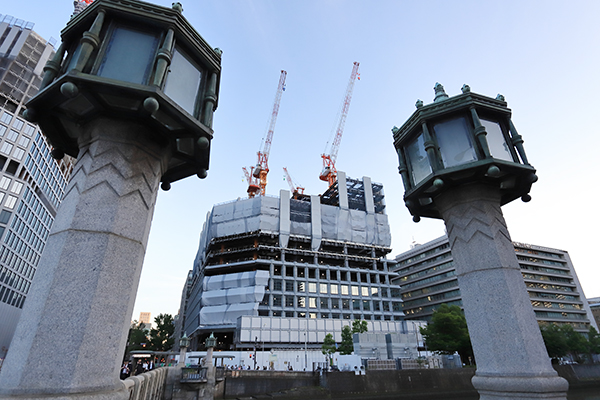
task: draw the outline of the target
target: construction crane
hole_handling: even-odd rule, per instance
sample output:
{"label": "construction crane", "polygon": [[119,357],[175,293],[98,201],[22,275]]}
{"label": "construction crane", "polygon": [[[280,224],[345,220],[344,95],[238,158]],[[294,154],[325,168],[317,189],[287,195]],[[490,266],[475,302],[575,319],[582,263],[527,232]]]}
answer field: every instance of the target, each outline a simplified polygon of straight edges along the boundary
{"label": "construction crane", "polygon": [[348,84],[345,95],[339,122],[330,150],[326,153],[322,154],[323,164],[323,169],[319,177],[322,181],[327,181],[330,187],[336,180],[337,176],[337,170],[335,165],[347,115],[353,92],[354,84],[357,78],[360,79],[358,73],[359,63],[354,61],[352,72]]}
{"label": "construction crane", "polygon": [[294,198],[298,198],[300,196],[298,195],[303,195],[304,193],[305,188],[298,185],[295,185],[286,167],[283,167],[287,181]]}
{"label": "construction crane", "polygon": [[275,126],[279,110],[280,102],[282,94],[285,89],[285,83],[287,72],[282,69],[276,94],[270,121],[267,133],[261,146],[261,150],[258,151],[258,160],[255,167],[250,167],[250,171],[249,173],[245,167],[243,168],[248,184],[248,188],[247,190],[249,197],[253,197],[257,195],[266,195],[267,175],[269,171],[268,164],[268,160]]}

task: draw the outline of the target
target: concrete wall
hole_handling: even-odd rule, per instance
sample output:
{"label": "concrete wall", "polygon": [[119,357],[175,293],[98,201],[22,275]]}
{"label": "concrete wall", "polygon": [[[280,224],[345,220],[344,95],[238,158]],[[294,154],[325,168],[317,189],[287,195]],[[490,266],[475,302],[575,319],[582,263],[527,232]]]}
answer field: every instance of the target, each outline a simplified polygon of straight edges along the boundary
{"label": "concrete wall", "polygon": [[261,371],[235,371],[237,376],[235,377],[228,375],[225,381],[224,396],[226,398],[247,397],[287,390],[300,387],[312,387],[319,386],[319,374],[300,372],[283,372]]}

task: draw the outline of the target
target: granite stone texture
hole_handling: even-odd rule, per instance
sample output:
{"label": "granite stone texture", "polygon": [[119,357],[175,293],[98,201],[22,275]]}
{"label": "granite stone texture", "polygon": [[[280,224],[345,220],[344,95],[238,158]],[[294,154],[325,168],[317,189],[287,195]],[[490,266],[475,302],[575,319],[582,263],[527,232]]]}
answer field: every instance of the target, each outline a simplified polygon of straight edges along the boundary
{"label": "granite stone texture", "polygon": [[435,201],[445,222],[454,261],[477,366],[477,372],[472,382],[482,399],[531,399],[535,398],[566,399],[568,384],[552,367],[522,278],[518,263],[500,206],[500,196],[498,188],[481,184],[472,184],[448,191],[437,197]]}
{"label": "granite stone texture", "polygon": [[128,397],[125,388],[118,375],[130,323],[159,183],[169,152],[148,139],[151,135],[142,125],[100,118],[86,125],[85,133],[80,139],[80,152],[68,187],[39,264],[36,277],[0,375],[0,398],[24,398],[115,399]]}

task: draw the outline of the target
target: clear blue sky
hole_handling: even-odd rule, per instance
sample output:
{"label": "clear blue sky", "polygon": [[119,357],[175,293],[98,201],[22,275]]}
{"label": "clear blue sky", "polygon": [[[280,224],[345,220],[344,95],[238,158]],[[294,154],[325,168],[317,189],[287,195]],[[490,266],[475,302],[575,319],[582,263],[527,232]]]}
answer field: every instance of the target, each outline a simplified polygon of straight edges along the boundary
{"label": "clear blue sky", "polygon": [[[533,186],[531,203],[515,202],[503,208],[512,240],[568,250],[588,298],[600,296],[600,267],[597,254],[599,219],[596,202],[600,193],[597,175],[600,144],[597,117],[600,102],[599,57],[600,27],[600,2],[594,1],[395,1],[319,0],[287,1],[183,0],[184,15],[210,44],[223,50],[220,100],[215,116],[210,171],[206,181],[191,178],[174,184],[170,192],[159,193],[133,319],[142,311],[177,314],[182,288],[196,253],[201,228],[212,205],[247,195],[241,167],[253,165],[269,120],[280,70],[288,71],[287,87],[282,100],[271,151],[268,194],[275,195],[288,187],[281,168],[287,166],[293,177],[311,194],[322,193],[327,187],[317,178],[322,166],[321,157],[335,124],[354,60],[360,62],[361,80],[356,83],[336,167],[355,179],[367,175],[384,186],[393,242],[392,257],[407,250],[413,240],[423,243],[444,234],[443,222],[427,220],[414,224],[402,201],[403,190],[392,141],[391,127],[401,125],[413,112],[416,99],[432,102],[434,83],[441,82],[450,96],[458,94],[463,83],[470,84],[472,91],[493,97],[502,92],[513,112],[513,122],[524,139],[530,162],[538,169],[539,181]],[[36,23],[35,30],[45,38],[58,37],[73,9],[71,0],[52,1],[30,0],[26,2],[3,2],[0,12]],[[170,7],[172,0],[161,0],[154,3]]]}

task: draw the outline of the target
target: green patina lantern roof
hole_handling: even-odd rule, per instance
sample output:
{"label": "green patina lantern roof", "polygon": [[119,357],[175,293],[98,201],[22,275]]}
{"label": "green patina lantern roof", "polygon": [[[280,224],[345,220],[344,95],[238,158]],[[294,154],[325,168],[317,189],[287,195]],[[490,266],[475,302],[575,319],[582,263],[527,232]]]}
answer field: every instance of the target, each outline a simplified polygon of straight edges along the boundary
{"label": "green patina lantern roof", "polygon": [[26,118],[38,123],[54,149],[53,156],[60,158],[66,154],[77,158],[79,151],[78,138],[85,123],[95,118],[104,117],[134,121],[147,127],[149,139],[171,149],[171,158],[161,179],[163,189],[169,190],[170,183],[195,174],[201,178],[206,177],[209,166],[210,144],[213,137],[212,122],[213,114],[218,104],[221,68],[221,51],[210,47],[182,15],[182,6],[176,2],[172,9],[136,0],[97,0],[70,21],[61,33],[62,43],[55,56],[44,69],[45,73],[41,91],[28,102]]}

